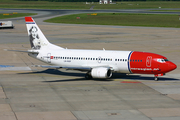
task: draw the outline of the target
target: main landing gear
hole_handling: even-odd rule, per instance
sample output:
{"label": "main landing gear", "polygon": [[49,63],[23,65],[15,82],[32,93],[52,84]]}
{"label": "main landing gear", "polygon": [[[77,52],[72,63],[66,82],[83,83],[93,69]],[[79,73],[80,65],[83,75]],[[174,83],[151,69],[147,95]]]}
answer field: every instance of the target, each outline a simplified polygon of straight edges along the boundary
{"label": "main landing gear", "polygon": [[90,73],[91,72],[87,72],[85,75],[85,79],[88,79],[86,80],[92,79],[92,77]]}

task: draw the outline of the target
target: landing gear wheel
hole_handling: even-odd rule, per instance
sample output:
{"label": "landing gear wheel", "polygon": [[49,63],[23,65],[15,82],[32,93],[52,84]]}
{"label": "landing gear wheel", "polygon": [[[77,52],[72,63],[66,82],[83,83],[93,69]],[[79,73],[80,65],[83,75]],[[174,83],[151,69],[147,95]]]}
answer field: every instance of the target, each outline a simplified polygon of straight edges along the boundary
{"label": "landing gear wheel", "polygon": [[158,81],[158,77],[154,77],[156,78],[153,80]]}
{"label": "landing gear wheel", "polygon": [[92,76],[87,73],[85,76],[85,80],[86,78],[87,80],[92,79]]}

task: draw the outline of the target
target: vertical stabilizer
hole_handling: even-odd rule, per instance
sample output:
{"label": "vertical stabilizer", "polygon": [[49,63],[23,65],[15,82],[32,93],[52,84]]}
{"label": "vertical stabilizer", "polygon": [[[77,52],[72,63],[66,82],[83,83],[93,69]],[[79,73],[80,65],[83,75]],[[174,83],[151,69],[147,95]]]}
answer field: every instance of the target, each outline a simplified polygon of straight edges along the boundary
{"label": "vertical stabilizer", "polygon": [[40,47],[46,46],[51,43],[49,43],[49,42],[44,35],[35,22],[32,17],[25,17],[26,24],[29,38],[30,40],[31,47],[32,49],[36,49],[37,50],[42,48]]}

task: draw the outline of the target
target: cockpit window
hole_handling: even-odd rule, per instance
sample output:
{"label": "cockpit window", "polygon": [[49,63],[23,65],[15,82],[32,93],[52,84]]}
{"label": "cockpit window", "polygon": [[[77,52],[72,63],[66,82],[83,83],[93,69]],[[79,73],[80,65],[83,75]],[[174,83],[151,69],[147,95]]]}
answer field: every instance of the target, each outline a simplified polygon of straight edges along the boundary
{"label": "cockpit window", "polygon": [[168,59],[164,59],[166,61],[170,61]]}
{"label": "cockpit window", "polygon": [[166,59],[157,59],[157,61],[162,63],[170,60]]}

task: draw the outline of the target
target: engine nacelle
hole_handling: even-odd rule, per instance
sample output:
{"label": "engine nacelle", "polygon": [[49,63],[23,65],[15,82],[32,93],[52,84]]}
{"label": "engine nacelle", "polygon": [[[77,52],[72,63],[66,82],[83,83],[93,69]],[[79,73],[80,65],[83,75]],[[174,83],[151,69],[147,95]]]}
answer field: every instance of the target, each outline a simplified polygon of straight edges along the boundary
{"label": "engine nacelle", "polygon": [[108,68],[103,67],[99,67],[97,68],[93,68],[91,71],[91,76],[94,78],[110,78],[112,75],[112,71]]}

